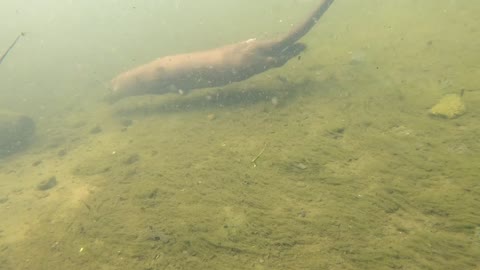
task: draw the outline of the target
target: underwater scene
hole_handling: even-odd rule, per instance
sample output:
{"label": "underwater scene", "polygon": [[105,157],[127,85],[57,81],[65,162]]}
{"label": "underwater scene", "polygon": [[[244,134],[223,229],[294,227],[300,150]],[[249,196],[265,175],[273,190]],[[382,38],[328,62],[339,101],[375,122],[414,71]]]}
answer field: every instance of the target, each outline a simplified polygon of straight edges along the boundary
{"label": "underwater scene", "polygon": [[0,202],[0,270],[88,269],[191,270],[404,269],[480,269],[480,22],[480,2],[467,0],[272,0],[256,1],[218,0],[46,1],[4,0],[0,5]]}

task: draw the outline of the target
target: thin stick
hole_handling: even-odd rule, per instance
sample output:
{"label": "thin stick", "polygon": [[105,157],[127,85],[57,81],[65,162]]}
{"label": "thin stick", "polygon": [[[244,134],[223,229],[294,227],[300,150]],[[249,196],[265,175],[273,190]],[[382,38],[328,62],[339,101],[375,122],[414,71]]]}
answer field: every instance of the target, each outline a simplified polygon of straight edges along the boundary
{"label": "thin stick", "polygon": [[1,57],[0,60],[0,65],[6,57],[7,55],[10,51],[15,45],[18,41],[20,38],[21,37],[25,35],[25,33],[24,32],[20,33],[14,41],[6,51]]}
{"label": "thin stick", "polygon": [[258,159],[264,152],[266,148],[267,144],[265,143],[263,148],[259,154],[253,159],[252,160],[251,162],[253,163],[253,167],[256,167],[257,166],[256,162]]}

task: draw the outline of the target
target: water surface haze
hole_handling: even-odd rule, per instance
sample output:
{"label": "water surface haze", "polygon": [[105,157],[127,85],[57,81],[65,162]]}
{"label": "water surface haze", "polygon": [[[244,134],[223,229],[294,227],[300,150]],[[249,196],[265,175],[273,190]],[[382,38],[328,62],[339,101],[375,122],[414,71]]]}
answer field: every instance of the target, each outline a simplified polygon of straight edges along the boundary
{"label": "water surface haze", "polygon": [[480,79],[480,23],[480,2],[464,0],[336,0],[301,41],[307,48],[280,67],[269,69],[245,80],[218,87],[185,91],[171,84],[169,94],[128,95],[116,102],[108,102],[110,80],[119,74],[160,57],[206,50],[251,39],[266,40],[281,36],[302,23],[321,1],[307,0],[222,1],[218,0],[54,1],[3,0],[0,4],[0,57],[21,33],[25,32],[0,64],[0,269],[146,269],[480,269],[480,217],[478,209],[480,198]]}

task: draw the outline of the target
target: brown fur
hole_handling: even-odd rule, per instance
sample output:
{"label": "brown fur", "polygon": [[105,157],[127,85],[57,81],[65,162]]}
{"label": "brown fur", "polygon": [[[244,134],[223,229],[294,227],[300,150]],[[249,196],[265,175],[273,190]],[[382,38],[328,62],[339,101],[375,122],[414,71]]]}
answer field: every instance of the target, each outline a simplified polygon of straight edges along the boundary
{"label": "brown fur", "polygon": [[147,94],[161,94],[177,90],[188,91],[202,88],[223,86],[233,82],[241,81],[272,68],[281,66],[304,49],[304,45],[295,42],[307,33],[316,22],[325,12],[334,0],[322,0],[320,4],[302,25],[300,25],[282,38],[272,40],[260,41],[253,39],[209,50],[163,57],[120,74],[111,81],[111,91],[110,100],[116,100],[128,96]]}

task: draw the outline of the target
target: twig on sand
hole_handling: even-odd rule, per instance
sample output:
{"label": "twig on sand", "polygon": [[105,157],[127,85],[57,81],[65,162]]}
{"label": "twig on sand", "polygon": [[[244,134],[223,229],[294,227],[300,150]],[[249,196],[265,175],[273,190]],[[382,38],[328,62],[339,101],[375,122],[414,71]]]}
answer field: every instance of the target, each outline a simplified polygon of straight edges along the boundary
{"label": "twig on sand", "polygon": [[251,164],[252,162],[254,169],[257,165],[256,162],[258,159],[264,152],[266,148],[267,144],[265,143],[263,148],[257,156],[251,160]]}

